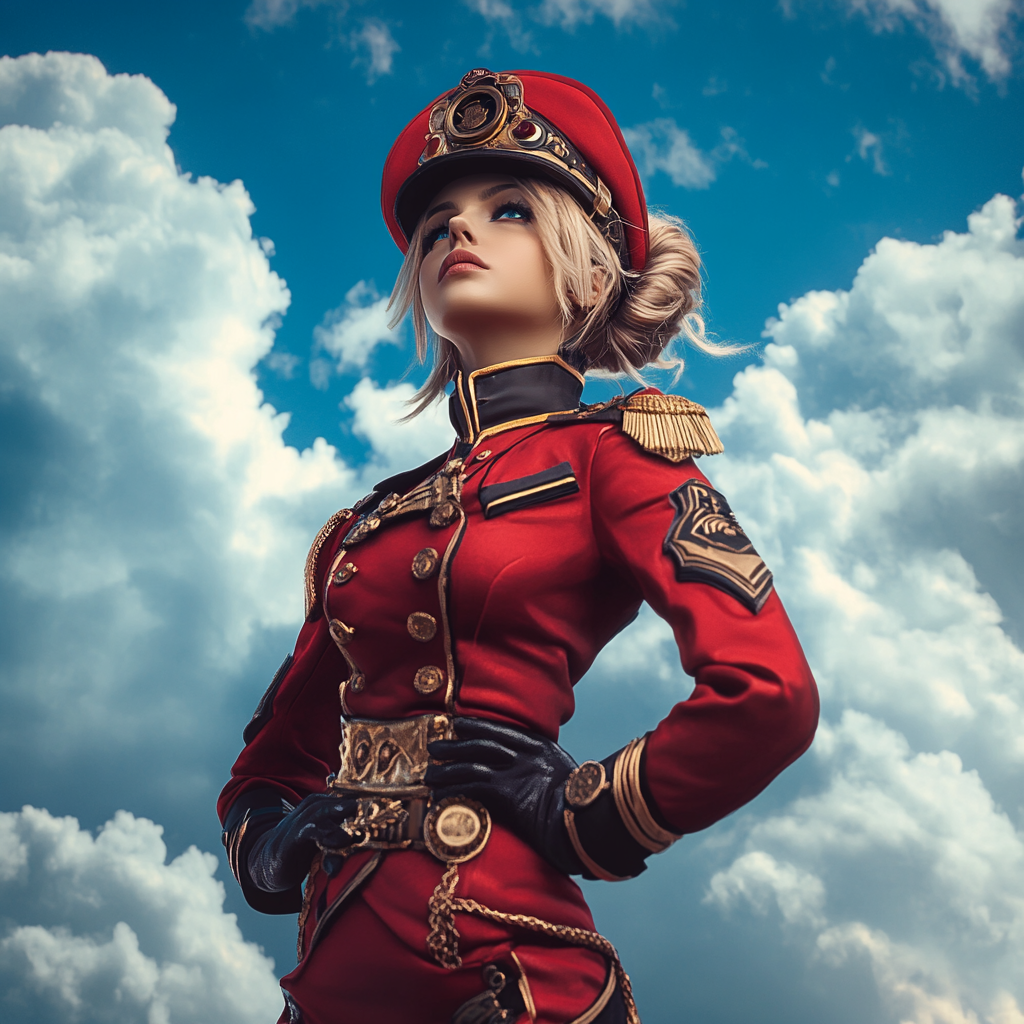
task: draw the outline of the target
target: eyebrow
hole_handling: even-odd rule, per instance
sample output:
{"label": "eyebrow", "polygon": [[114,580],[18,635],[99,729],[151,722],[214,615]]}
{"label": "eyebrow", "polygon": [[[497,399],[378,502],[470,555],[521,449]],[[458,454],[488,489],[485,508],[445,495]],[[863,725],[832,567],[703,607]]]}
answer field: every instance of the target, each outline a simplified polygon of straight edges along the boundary
{"label": "eyebrow", "polygon": [[[485,200],[503,191],[515,189],[517,186],[511,183],[508,183],[490,187],[481,192],[478,197],[481,200]],[[426,215],[426,220],[442,211],[456,208],[453,202],[448,201],[440,204],[430,209]]]}

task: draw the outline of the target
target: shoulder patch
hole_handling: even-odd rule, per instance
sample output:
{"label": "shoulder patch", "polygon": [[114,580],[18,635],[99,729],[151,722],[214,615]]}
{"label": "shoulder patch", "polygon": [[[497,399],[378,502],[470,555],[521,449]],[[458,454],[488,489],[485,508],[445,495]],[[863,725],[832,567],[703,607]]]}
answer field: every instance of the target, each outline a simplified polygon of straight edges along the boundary
{"label": "shoulder patch", "polygon": [[318,570],[319,557],[324,547],[339,526],[354,515],[352,509],[341,509],[333,515],[321,529],[314,540],[307,556],[304,575],[305,617],[307,621],[319,615]]}
{"label": "shoulder patch", "polygon": [[734,597],[755,614],[762,608],[773,587],[773,576],[738,523],[724,496],[699,479],[690,478],[668,496],[677,512],[664,542],[664,552],[675,560],[676,580],[702,582],[712,585]]}
{"label": "shoulder patch", "polygon": [[627,397],[620,407],[622,411],[622,430],[646,450],[659,455],[673,462],[679,462],[688,457],[722,453],[723,446],[703,406],[680,396],[646,393],[639,393]]}

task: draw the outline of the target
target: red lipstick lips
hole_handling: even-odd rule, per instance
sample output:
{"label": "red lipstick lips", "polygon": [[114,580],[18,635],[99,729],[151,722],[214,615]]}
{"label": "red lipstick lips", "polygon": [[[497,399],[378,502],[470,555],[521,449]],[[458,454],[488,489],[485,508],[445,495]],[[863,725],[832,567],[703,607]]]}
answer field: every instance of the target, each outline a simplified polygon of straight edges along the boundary
{"label": "red lipstick lips", "polygon": [[465,249],[460,248],[451,251],[444,259],[439,269],[438,278],[439,283],[453,267],[459,264],[471,264],[484,269],[488,269],[487,265],[477,256]]}

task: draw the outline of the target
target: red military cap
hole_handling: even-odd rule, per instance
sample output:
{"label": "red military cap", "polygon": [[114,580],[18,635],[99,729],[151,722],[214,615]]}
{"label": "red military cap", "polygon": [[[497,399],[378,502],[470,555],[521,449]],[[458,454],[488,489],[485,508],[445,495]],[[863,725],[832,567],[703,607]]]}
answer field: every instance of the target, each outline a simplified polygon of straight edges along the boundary
{"label": "red military cap", "polygon": [[642,270],[648,254],[647,210],[639,174],[613,115],[600,98],[585,85],[565,77],[538,71],[493,72],[476,68],[464,76],[459,86],[434,100],[407,125],[393,145],[385,163],[381,197],[383,214],[394,241],[403,252],[430,200],[449,181],[465,175],[506,171],[516,175],[544,178],[569,191],[617,249],[625,269]]}

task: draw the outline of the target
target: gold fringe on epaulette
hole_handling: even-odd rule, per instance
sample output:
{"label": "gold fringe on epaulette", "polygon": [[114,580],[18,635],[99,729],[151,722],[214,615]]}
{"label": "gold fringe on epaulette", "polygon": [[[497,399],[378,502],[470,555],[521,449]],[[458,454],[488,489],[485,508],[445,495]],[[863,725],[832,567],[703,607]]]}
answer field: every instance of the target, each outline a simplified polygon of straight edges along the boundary
{"label": "gold fringe on epaulette", "polygon": [[319,607],[319,598],[317,586],[318,576],[318,560],[322,549],[337,527],[343,522],[352,517],[353,513],[350,509],[342,509],[337,512],[326,522],[317,535],[312,544],[306,559],[304,578],[305,616],[307,621]]}
{"label": "gold fringe on epaulette", "polygon": [[704,407],[683,397],[671,395],[639,394],[628,399],[621,407],[623,411],[622,429],[646,450],[659,455],[673,462],[679,462],[688,457],[721,453],[724,449]]}

